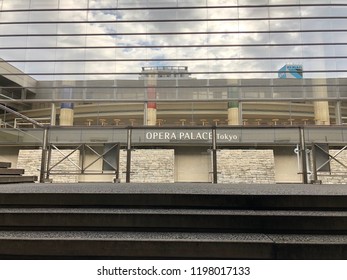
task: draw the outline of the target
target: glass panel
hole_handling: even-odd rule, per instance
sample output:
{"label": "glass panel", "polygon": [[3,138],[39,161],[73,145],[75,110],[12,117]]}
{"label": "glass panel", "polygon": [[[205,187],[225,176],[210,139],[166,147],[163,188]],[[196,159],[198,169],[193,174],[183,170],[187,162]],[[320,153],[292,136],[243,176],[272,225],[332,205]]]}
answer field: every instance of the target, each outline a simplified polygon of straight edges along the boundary
{"label": "glass panel", "polygon": [[282,142],[285,143],[289,143],[298,144],[300,141],[300,136],[299,129],[293,128],[289,128],[287,129],[276,129],[274,132],[274,140],[277,144]]}
{"label": "glass panel", "polygon": [[[209,9],[205,10],[205,14],[207,14],[209,19],[228,19],[226,18],[234,19],[238,18],[238,10],[234,8],[222,8],[224,9],[218,8],[220,9],[214,8],[216,9]],[[230,5],[229,2],[226,4]],[[210,26],[210,23],[209,24]]]}
{"label": "glass panel", "polygon": [[[230,0],[226,1],[224,0],[207,0],[207,5],[210,6],[227,6],[225,5],[232,6],[237,6],[238,4],[238,0]],[[178,3],[183,6],[185,2],[193,2],[193,0],[187,0],[189,1],[182,0],[178,0]],[[203,1],[201,1],[201,5],[203,5]],[[198,2],[197,0],[196,2]]]}
{"label": "glass panel", "polygon": [[261,20],[255,21],[243,20],[245,21],[240,21],[238,22],[240,34],[240,37],[249,36],[253,37],[255,39],[264,35],[260,33],[255,35],[254,34],[248,35],[250,34],[244,34],[241,32],[248,32],[261,31],[268,30],[269,28],[269,21],[267,20]]}
{"label": "glass panel", "polygon": [[[30,47],[56,47],[57,45],[57,37],[53,36],[36,36],[34,37],[28,37],[27,40],[27,46]],[[49,50],[50,54],[55,53],[55,50]],[[49,58],[52,58],[52,54],[51,57]]]}
{"label": "glass panel", "polygon": [[264,5],[268,4],[268,0],[241,0],[243,1],[239,1],[239,5],[241,6],[246,5]]}
{"label": "glass panel", "polygon": [[3,1],[2,9],[4,10],[21,9],[28,9],[30,5],[30,1],[32,0],[3,0]]}
{"label": "glass panel", "polygon": [[63,144],[64,143],[120,143],[124,144],[128,141],[126,141],[127,134],[125,129],[103,129],[101,134],[99,129],[86,128],[80,129],[54,129],[54,128],[50,130],[49,141],[54,144],[59,143]]}
{"label": "glass panel", "polygon": [[300,0],[268,0],[270,5],[277,5],[292,4],[299,4],[300,2]]}
{"label": "glass panel", "polygon": [[83,143],[82,140],[82,131],[77,129],[69,130],[68,131],[51,129],[49,132],[49,143],[53,144],[62,143]]}
{"label": "glass panel", "polygon": [[331,33],[325,32],[315,32],[313,33],[305,33],[302,37],[302,42],[305,43],[333,43],[333,36]]}
{"label": "glass panel", "polygon": [[339,128],[333,129],[326,129],[322,127],[318,128],[307,128],[305,131],[305,136],[306,142],[311,143],[315,142],[318,143],[343,143],[345,140],[343,136],[343,130]]}
{"label": "glass panel", "polygon": [[49,8],[58,8],[58,6],[59,0],[48,0],[50,1],[44,0],[30,0],[30,8],[48,9]]}
{"label": "glass panel", "polygon": [[21,130],[21,131],[17,129],[7,128],[6,129],[2,128],[1,130],[0,128],[0,143],[3,144],[11,145],[18,144],[25,144],[29,145],[31,144],[35,144],[39,145],[42,144],[43,136],[43,132],[41,129],[37,130],[33,129],[25,129]]}
{"label": "glass panel", "polygon": [[[240,19],[255,18],[268,18],[269,16],[269,11],[267,7],[262,7],[260,8],[239,8],[239,17]],[[246,4],[245,1],[242,1],[242,4]],[[257,2],[256,4],[258,5],[260,1],[255,1]]]}
{"label": "glass panel", "polygon": [[[330,4],[331,0],[315,0],[315,4]],[[300,3],[303,4],[312,4],[312,0],[300,0]]]}
{"label": "glass panel", "polygon": [[[206,6],[206,4],[209,5],[214,5],[215,1],[207,0],[209,1],[203,0],[176,0],[174,6],[177,3],[177,6],[184,6],[188,7],[193,6]],[[231,2],[235,5],[236,0],[231,0],[227,2]],[[216,1],[218,2],[220,2],[221,1]]]}
{"label": "glass panel", "polygon": [[[294,31],[298,30],[299,31],[301,26],[300,20],[271,20],[269,23],[271,32],[272,31]],[[298,31],[298,33],[291,32],[290,34],[286,33],[278,33],[280,34],[275,33],[271,33],[270,36],[272,37],[281,36],[285,41],[283,42],[291,41],[293,42],[296,38],[300,39],[301,34]],[[293,37],[295,35],[297,35],[297,38]]]}
{"label": "glass panel", "polygon": [[29,24],[28,27],[28,32],[26,33],[33,34],[56,34],[57,30],[57,25],[55,24]]}
{"label": "glass panel", "polygon": [[242,129],[241,132],[240,141],[243,143],[273,143],[274,141],[274,129]]}
{"label": "glass panel", "polygon": [[[13,13],[7,12],[9,13],[2,13],[0,19],[1,22],[27,22],[29,19],[30,12],[19,12]],[[8,28],[12,28],[17,25],[13,24],[4,26],[2,27]],[[19,28],[20,27],[25,30],[26,30],[26,26],[24,25],[18,25]]]}
{"label": "glass panel", "polygon": [[88,6],[88,1],[90,0],[59,0],[59,8],[69,9],[70,8],[87,8]]}
{"label": "glass panel", "polygon": [[177,2],[177,0],[147,0],[146,2],[148,7],[160,7],[171,6],[175,6]]}
{"label": "glass panel", "polygon": [[301,19],[301,29],[304,30],[327,30],[331,29],[330,24],[330,19]]}

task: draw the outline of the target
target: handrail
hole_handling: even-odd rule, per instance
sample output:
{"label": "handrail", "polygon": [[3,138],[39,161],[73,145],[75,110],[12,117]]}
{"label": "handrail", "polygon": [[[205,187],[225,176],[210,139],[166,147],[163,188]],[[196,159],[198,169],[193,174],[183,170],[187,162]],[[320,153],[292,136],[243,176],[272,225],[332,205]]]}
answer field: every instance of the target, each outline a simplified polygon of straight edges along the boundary
{"label": "handrail", "polygon": [[9,108],[8,107],[1,104],[0,105],[0,109],[1,109],[7,112],[15,115],[33,124],[38,127],[43,128],[45,128],[45,126],[39,123],[33,119],[30,118],[20,113]]}

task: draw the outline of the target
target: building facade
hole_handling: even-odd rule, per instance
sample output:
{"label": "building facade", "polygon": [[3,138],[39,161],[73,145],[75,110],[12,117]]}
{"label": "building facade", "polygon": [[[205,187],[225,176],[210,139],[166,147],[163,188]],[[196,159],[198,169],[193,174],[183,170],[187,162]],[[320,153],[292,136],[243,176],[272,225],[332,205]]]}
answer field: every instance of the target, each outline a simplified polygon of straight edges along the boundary
{"label": "building facade", "polygon": [[[28,154],[35,156],[37,162],[30,167],[44,179],[77,181],[103,181],[168,182],[272,183],[317,181],[332,182],[345,180],[344,155],[345,134],[344,127],[347,118],[346,59],[347,32],[346,28],[347,6],[343,1],[235,0],[182,1],[178,0],[155,1],[37,0],[1,0],[0,15],[0,102],[3,106],[0,113],[0,159],[18,166],[28,166]],[[328,160],[318,165],[316,152]],[[319,148],[321,144],[327,145],[326,153]],[[43,154],[47,149],[47,158],[42,165]],[[48,127],[47,138],[43,134]]]}

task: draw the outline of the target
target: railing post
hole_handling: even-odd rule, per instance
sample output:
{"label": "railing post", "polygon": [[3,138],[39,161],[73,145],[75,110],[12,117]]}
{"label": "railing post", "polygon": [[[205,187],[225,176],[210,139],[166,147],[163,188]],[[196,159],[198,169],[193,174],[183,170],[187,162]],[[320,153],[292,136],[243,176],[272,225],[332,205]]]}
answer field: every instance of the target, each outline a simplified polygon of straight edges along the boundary
{"label": "railing post", "polygon": [[127,130],[127,154],[126,171],[126,183],[130,183],[131,165],[131,142],[132,132],[132,128],[129,127]]}
{"label": "railing post", "polygon": [[48,127],[44,127],[43,134],[42,152],[41,163],[40,173],[40,177],[39,179],[40,183],[44,183],[45,181],[45,176],[47,161],[47,156],[48,138]]}

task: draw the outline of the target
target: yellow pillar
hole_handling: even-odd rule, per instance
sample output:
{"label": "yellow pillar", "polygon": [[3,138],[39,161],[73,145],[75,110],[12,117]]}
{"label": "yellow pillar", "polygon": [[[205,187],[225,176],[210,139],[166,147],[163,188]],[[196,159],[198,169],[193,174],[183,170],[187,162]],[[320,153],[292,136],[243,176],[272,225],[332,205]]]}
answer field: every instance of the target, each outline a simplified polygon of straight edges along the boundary
{"label": "yellow pillar", "polygon": [[[314,108],[315,124],[318,125],[330,125],[329,105],[328,101],[314,101]],[[313,79],[312,89],[314,93],[314,96],[318,98],[326,98],[327,94],[326,79],[315,79],[314,81]],[[320,84],[320,86],[316,85],[316,87],[315,84]]]}
{"label": "yellow pillar", "polygon": [[148,106],[147,111],[147,125],[152,125],[150,126],[156,125],[157,115],[156,111],[158,110],[155,108],[149,108]]}
{"label": "yellow pillar", "polygon": [[239,125],[240,123],[239,112],[239,108],[229,108],[228,111],[228,125]]}
{"label": "yellow pillar", "polygon": [[314,104],[314,110],[315,120],[315,124],[320,125],[330,125],[330,121],[329,106],[328,101],[315,101]]}
{"label": "yellow pillar", "polygon": [[74,103],[62,103],[61,106],[59,119],[60,123],[60,126],[73,126],[74,115],[73,104]]}

